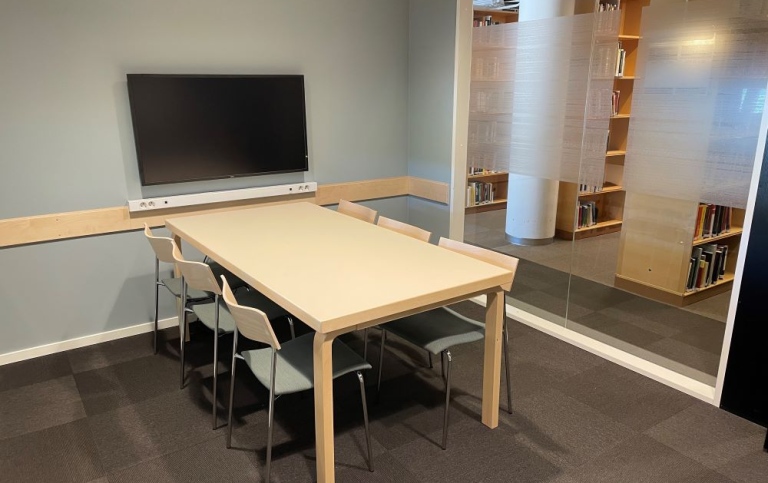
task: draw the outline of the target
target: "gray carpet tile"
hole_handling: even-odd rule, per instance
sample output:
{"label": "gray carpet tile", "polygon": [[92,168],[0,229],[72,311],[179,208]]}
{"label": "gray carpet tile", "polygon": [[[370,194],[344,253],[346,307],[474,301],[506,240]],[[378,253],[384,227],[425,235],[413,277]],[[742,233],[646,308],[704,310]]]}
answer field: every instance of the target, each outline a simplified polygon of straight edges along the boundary
{"label": "gray carpet tile", "polygon": [[673,339],[687,344],[699,349],[710,352],[715,355],[719,356],[722,350],[722,346],[725,332],[725,324],[714,320],[711,324],[697,329],[683,331],[673,336]]}
{"label": "gray carpet tile", "polygon": [[714,322],[721,323],[709,318],[658,302],[640,297],[635,297],[630,300],[615,305],[614,307],[620,310],[633,314],[641,315],[645,318],[655,322],[660,323],[679,330],[695,330],[706,326]]}
{"label": "gray carpet tile", "polygon": [[102,462],[106,471],[113,471],[127,467],[148,459],[168,454],[217,437],[219,433],[212,431],[209,405],[200,406],[200,403],[191,396],[190,391],[180,391],[176,385],[172,391],[157,397],[111,411],[88,417],[88,422]]}
{"label": "gray carpet tile", "polygon": [[15,483],[66,482],[79,483],[94,480],[105,475],[85,418],[74,422],[56,426],[9,439],[0,440],[0,480]]}
{"label": "gray carpet tile", "polygon": [[707,404],[700,402],[647,430],[645,434],[712,469],[716,470],[738,459],[754,453],[756,448],[760,448],[765,438],[765,428],[745,420]]}
{"label": "gray carpet tile", "polygon": [[561,295],[556,295],[541,291],[532,291],[518,296],[512,295],[515,299],[543,310],[550,314],[561,317],[567,317],[571,319],[577,319],[593,312],[593,310],[578,305],[574,303],[568,304],[566,300],[566,293],[564,290]]}
{"label": "gray carpet tile", "polygon": [[119,339],[73,350],[66,353],[74,373],[78,373],[98,369],[152,355],[153,351],[152,334],[148,333],[127,338]]}
{"label": "gray carpet tile", "polygon": [[538,334],[534,336],[526,336],[511,340],[511,361],[513,365],[526,363],[545,368],[553,374],[558,374],[563,377],[572,376],[588,369],[602,364],[605,360],[569,344],[543,334]]}
{"label": "gray carpet tile", "polygon": [[717,468],[717,473],[724,475],[734,481],[747,483],[765,481],[768,477],[768,454],[760,449],[756,449],[745,456],[732,460],[728,463]]}
{"label": "gray carpet tile", "polygon": [[[617,305],[630,300],[636,296],[627,292],[612,287],[597,283],[578,277],[571,277],[568,291],[569,302],[592,310],[599,310]],[[560,292],[550,292],[556,295]]]}
{"label": "gray carpet tile", "polygon": [[71,422],[85,417],[86,413],[72,375],[24,386],[6,391],[0,392],[0,440],[16,437],[28,433]]}
{"label": "gray carpet tile", "polygon": [[715,377],[719,368],[720,356],[685,343],[670,338],[666,338],[650,344],[643,348],[647,350],[685,366]]}
{"label": "gray carpet tile", "polygon": [[659,335],[665,337],[671,337],[685,329],[671,326],[665,323],[655,321],[648,318],[644,317],[642,313],[632,313],[614,306],[601,309],[597,312],[610,318],[621,322],[625,324],[633,325],[642,329]]}
{"label": "gray carpet tile", "polygon": [[628,439],[600,454],[590,461],[554,480],[558,482],[609,483],[646,483],[696,481],[704,475],[711,475],[711,471],[697,462],[644,435],[635,434]]}
{"label": "gray carpet tile", "polygon": [[620,366],[607,362],[596,367],[583,372],[569,379],[558,387],[560,391],[588,405],[619,422],[641,432],[650,428],[696,403],[694,399],[680,392]]}
{"label": "gray carpet tile", "polygon": [[[241,482],[263,481],[258,469],[253,466],[244,452],[227,450],[222,432],[215,438],[186,448],[182,450],[145,461],[120,471],[111,473],[109,479],[110,483],[134,483],[155,482],[160,483],[193,482],[209,482],[214,483],[243,481]],[[275,477],[272,481],[282,481]]]}
{"label": "gray carpet tile", "polygon": [[177,391],[179,387],[179,361],[163,355],[145,357],[89,371],[79,373],[74,376],[88,415],[95,415],[155,397],[168,392]]}
{"label": "gray carpet tile", "polygon": [[66,353],[59,353],[0,366],[0,392],[65,376],[73,374]]}
{"label": "gray carpet tile", "polygon": [[579,318],[569,320],[565,326],[580,333],[579,326],[583,326],[607,336],[637,347],[646,347],[665,338],[655,333],[621,321],[599,312],[595,312]]}
{"label": "gray carpet tile", "polygon": [[[337,468],[336,479],[337,483],[418,483],[423,481],[413,474],[390,453],[384,453],[375,457],[375,472],[369,472],[367,468],[355,467]],[[313,476],[306,481],[313,481]]]}
{"label": "gray carpet tile", "polygon": [[441,431],[435,431],[424,438],[420,438],[391,451],[396,460],[421,481],[502,481],[531,482],[542,481],[560,471],[557,467],[520,442],[513,431],[505,430],[490,431],[478,421],[465,421],[455,426],[455,430],[449,438],[447,450],[443,450],[430,441],[441,437]]}
{"label": "gray carpet tile", "polygon": [[554,389],[549,389],[535,394],[530,397],[513,402],[514,411],[510,418],[511,424],[519,434],[518,438],[534,451],[563,470],[582,465],[596,456],[614,447],[637,432],[589,406]]}

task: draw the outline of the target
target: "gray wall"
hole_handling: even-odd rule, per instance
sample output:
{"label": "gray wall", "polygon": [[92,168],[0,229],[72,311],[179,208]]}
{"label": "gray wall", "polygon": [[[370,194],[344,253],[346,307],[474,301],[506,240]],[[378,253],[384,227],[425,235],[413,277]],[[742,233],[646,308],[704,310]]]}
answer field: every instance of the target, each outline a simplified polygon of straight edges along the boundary
{"label": "gray wall", "polygon": [[[408,175],[449,183],[451,178],[453,136],[453,115],[456,9],[456,1],[436,0],[410,0],[410,27],[408,81]],[[447,236],[449,229],[449,209],[445,205],[411,197],[408,203],[408,221],[431,231],[438,236]]]}
{"label": "gray wall", "polygon": [[[408,171],[409,79],[409,4],[407,0],[326,0],[322,2],[291,0],[229,0],[211,1],[103,0],[0,0],[0,143],[0,219],[120,205],[132,198],[313,180],[323,183],[406,175]],[[302,73],[306,77],[310,173],[206,182],[142,189],[138,181],[125,82],[125,73]],[[153,256],[141,233],[127,233],[5,249],[0,249],[0,304],[4,310],[0,333],[0,354],[145,322],[151,318]],[[407,220],[407,198],[396,198],[369,203],[387,216]],[[172,302],[166,296],[161,317],[173,316]],[[418,159],[414,174],[427,170]]]}

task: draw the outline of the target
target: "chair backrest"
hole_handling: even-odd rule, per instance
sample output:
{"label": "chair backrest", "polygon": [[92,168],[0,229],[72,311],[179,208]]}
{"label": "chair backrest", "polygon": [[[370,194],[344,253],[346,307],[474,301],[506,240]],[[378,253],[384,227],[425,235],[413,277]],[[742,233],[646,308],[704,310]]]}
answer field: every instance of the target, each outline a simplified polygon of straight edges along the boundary
{"label": "chair backrest", "polygon": [[369,223],[374,223],[377,213],[377,211],[359,204],[347,201],[342,198],[339,202],[337,211],[346,215],[351,216]]}
{"label": "chair backrest", "polygon": [[182,275],[186,284],[190,287],[195,289],[214,293],[221,296],[221,290],[209,265],[199,262],[185,260],[175,242],[173,245],[173,259]]}
{"label": "chair backrest", "polygon": [[249,339],[270,345],[273,349],[278,350],[281,348],[280,344],[265,313],[255,308],[243,306],[238,304],[224,275],[222,275],[222,296],[236,324],[239,333]]}
{"label": "chair backrest", "polygon": [[158,260],[165,263],[175,263],[173,256],[173,249],[175,244],[172,238],[166,237],[160,237],[153,235],[148,225],[145,222],[144,227],[144,233],[153,249]]}
{"label": "chair backrest", "polygon": [[431,232],[427,231],[415,226],[382,216],[378,216],[377,225],[390,230],[395,231],[400,233],[425,242],[428,242],[431,236]]}
{"label": "chair backrest", "polygon": [[[503,268],[513,273],[513,280],[515,275],[519,260],[514,257],[486,249],[446,238],[441,237],[438,244],[439,246]],[[502,285],[502,289],[507,292],[511,290],[512,282],[508,284]]]}

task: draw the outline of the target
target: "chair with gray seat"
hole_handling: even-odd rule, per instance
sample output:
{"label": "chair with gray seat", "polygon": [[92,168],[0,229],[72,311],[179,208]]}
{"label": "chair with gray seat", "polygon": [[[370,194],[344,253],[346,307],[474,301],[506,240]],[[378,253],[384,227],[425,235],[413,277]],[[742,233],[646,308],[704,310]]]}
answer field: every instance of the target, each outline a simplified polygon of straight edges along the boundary
{"label": "chair with gray seat", "polygon": [[[144,223],[144,233],[155,253],[154,312],[154,329],[153,340],[154,352],[158,353],[158,327],[159,305],[159,290],[161,286],[166,287],[177,299],[181,299],[182,295],[182,281],[180,277],[173,277],[160,279],[160,262],[171,264],[175,263],[172,253],[175,243],[172,238],[156,236],[151,231],[148,224]],[[196,302],[205,301],[213,298],[213,294],[208,292],[194,289],[189,289],[184,297],[185,303],[181,305],[187,310],[187,304]],[[223,274],[227,272],[220,265],[214,262],[210,262],[209,265],[214,273]],[[233,287],[238,287],[245,284],[237,278],[237,282],[233,281]]]}
{"label": "chair with gray seat", "polygon": [[[178,248],[174,243],[172,255],[175,263],[182,275],[182,293],[191,290],[206,292],[213,294],[213,302],[207,303],[197,303],[192,306],[192,311],[204,326],[213,331],[214,341],[214,362],[212,400],[213,430],[217,429],[218,424],[217,413],[217,399],[218,361],[218,343],[221,336],[234,333],[235,329],[235,322],[226,306],[222,304],[220,297],[222,293],[216,277],[211,268],[206,264],[198,262],[184,260]],[[241,305],[259,308],[267,317],[271,321],[281,317],[286,317],[291,325],[291,334],[295,337],[292,317],[287,311],[259,292],[254,290],[239,292],[237,300]],[[185,376],[185,338],[182,334],[180,355],[181,363],[181,387],[184,388]],[[180,330],[184,330],[185,323],[180,323]]]}
{"label": "chair with gray seat", "polygon": [[[230,386],[228,421],[227,448],[231,448],[233,403],[234,399],[236,363],[238,359],[242,360],[261,384],[269,390],[268,425],[265,481],[270,481],[270,476],[274,414],[274,405],[276,396],[314,389],[313,356],[314,333],[309,333],[281,344],[277,339],[265,313],[255,308],[239,305],[235,299],[225,277],[221,277],[223,298],[235,322],[232,364],[232,382]],[[369,364],[337,338],[333,343],[332,373],[334,379],[353,372],[357,375],[361,396],[368,456],[368,466],[370,471],[374,470],[364,382],[362,371],[372,368]],[[238,353],[238,334],[256,342],[260,342],[270,347],[245,351]]]}
{"label": "chair with gray seat", "polygon": [[[442,448],[446,449],[447,443],[450,390],[450,380],[452,356],[450,350],[453,346],[482,340],[485,336],[485,323],[462,315],[446,307],[442,307],[406,317],[381,325],[382,331],[380,357],[378,373],[377,388],[380,392],[385,343],[388,333],[393,334],[416,346],[436,355],[441,355],[443,377],[446,388]],[[515,273],[519,260],[507,255],[441,237],[439,246],[501,267]],[[508,413],[512,412],[512,390],[511,385],[508,346],[508,332],[505,309],[502,340],[507,391]],[[502,287],[505,293],[511,289],[512,282]]]}

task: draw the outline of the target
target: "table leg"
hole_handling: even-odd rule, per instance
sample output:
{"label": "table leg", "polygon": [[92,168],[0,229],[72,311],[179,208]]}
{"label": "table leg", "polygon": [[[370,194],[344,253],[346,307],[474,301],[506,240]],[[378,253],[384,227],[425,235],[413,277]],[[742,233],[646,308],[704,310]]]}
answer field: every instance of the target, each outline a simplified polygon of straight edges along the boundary
{"label": "table leg", "polygon": [[501,367],[501,354],[502,332],[505,300],[503,291],[488,293],[487,298],[485,318],[485,331],[483,377],[482,412],[482,423],[493,429],[498,426],[499,414],[500,381]]}
{"label": "table leg", "polygon": [[317,483],[331,483],[335,482],[334,459],[334,438],[333,405],[332,352],[332,345],[335,335],[325,334],[317,332],[314,337],[314,380],[316,435],[316,455]]}

